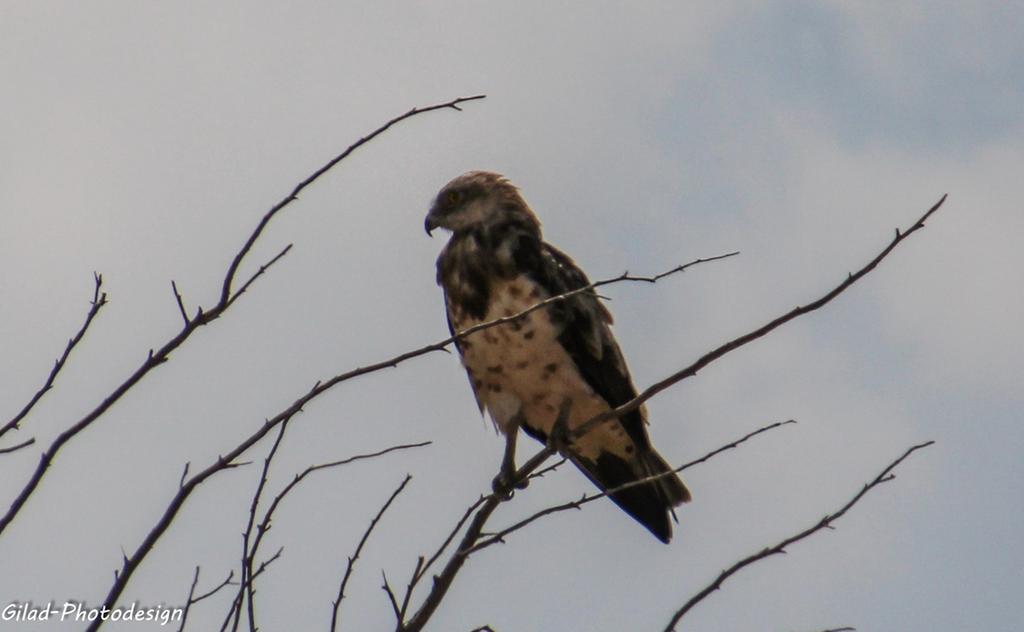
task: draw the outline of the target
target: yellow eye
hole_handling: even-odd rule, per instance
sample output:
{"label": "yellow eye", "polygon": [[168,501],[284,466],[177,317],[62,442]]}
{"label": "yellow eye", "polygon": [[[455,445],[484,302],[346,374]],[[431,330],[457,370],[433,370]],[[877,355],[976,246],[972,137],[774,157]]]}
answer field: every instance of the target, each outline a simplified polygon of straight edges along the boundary
{"label": "yellow eye", "polygon": [[452,206],[456,204],[460,201],[461,197],[461,192],[457,190],[452,190],[447,193],[447,200],[448,204]]}

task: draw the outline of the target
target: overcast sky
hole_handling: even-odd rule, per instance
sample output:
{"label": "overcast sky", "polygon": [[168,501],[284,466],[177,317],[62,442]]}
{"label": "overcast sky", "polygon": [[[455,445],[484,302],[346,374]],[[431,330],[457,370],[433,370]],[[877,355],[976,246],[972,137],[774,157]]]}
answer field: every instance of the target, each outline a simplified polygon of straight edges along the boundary
{"label": "overcast sky", "polygon": [[[730,355],[649,403],[652,438],[666,459],[682,464],[773,420],[799,420],[685,474],[695,501],[681,509],[674,542],[663,546],[608,501],[550,517],[471,559],[432,623],[435,630],[661,630],[673,611],[733,562],[813,523],[842,504],[911,444],[935,439],[836,526],[731,579],[683,620],[683,630],[804,632],[848,625],[864,631],[1017,630],[1024,628],[1024,533],[1021,362],[1024,119],[1024,11],[1002,2],[814,3],[144,2],[6,2],[0,12],[0,68],[4,95],[0,131],[0,421],[26,403],[85,316],[95,270],[103,274],[110,302],[26,426],[0,447],[35,436],[37,445],[0,459],[0,499],[14,498],[54,437],[95,405],[181,327],[170,283],[175,279],[190,309],[215,303],[225,268],[265,210],[346,145],[408,108],[483,92],[488,99],[406,121],[341,164],[274,220],[247,262],[248,274],[288,243],[295,248],[220,319],[205,328],[61,452],[35,495],[0,539],[0,608],[14,601],[102,603],[124,551],[133,552],[173,496],[185,461],[203,468],[317,381],[441,338],[447,333],[433,266],[445,238],[422,234],[430,199],[447,180],[469,169],[494,169],[513,179],[543,221],[547,239],[572,255],[593,279],[660,271],[699,257],[740,249],[741,256],[695,269],[659,284],[607,287],[617,335],[639,387],[653,383],[717,345],[823,293],[865,262],[946,192],[947,206],[874,272],[830,306]],[[479,416],[457,358],[440,352],[341,386],[310,404],[290,427],[271,473],[275,492],[306,466],[410,441],[433,440],[432,446],[313,475],[283,503],[264,550],[285,549],[258,585],[261,630],[325,630],[344,565],[371,517],[408,471],[414,478],[381,522],[359,561],[343,610],[348,630],[392,629],[380,571],[402,586],[418,556],[433,551],[467,505],[490,486],[503,443]],[[127,587],[120,603],[181,605],[198,563],[201,590],[221,581],[236,563],[257,465],[220,474],[199,489]],[[578,472],[567,469],[530,486],[496,514],[496,527],[592,489]],[[219,628],[230,595],[223,593],[191,612],[194,631]],[[0,629],[69,630],[78,624],[0,624]],[[264,441],[246,457],[260,462],[270,444]],[[108,629],[158,629],[137,623]]]}

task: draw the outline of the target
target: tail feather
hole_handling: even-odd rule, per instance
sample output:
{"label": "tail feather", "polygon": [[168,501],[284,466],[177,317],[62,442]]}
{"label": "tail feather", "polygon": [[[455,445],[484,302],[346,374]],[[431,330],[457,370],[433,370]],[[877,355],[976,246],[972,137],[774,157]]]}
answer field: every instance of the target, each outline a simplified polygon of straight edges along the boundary
{"label": "tail feather", "polygon": [[[663,542],[668,543],[673,535],[669,515],[674,516],[672,508],[691,499],[690,492],[679,477],[657,452],[650,449],[627,461],[609,452],[602,453],[596,461],[579,458],[573,459],[578,467],[621,508]],[[611,490],[652,477],[656,478],[615,491]]]}

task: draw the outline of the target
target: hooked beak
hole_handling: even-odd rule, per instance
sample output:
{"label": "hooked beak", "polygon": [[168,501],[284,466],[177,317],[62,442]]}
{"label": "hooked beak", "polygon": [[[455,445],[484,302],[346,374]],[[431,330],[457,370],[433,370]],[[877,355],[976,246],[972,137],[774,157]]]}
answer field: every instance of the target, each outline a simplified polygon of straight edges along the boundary
{"label": "hooked beak", "polygon": [[431,234],[433,230],[439,227],[439,224],[433,210],[425,217],[424,227],[426,232],[428,236],[432,236]]}

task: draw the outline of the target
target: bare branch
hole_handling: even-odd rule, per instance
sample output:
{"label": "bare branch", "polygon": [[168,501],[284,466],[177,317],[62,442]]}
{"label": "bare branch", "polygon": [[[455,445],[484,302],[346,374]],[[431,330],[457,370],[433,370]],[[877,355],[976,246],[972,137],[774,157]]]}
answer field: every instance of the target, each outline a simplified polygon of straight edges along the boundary
{"label": "bare branch", "polygon": [[783,426],[796,423],[793,419],[782,422],[778,422],[759,428],[732,442],[714,450],[699,458],[684,464],[670,471],[632,481],[599,493],[589,494],[584,494],[580,499],[548,507],[535,513],[530,516],[511,525],[482,539],[469,550],[468,555],[497,543],[504,543],[504,538],[510,534],[521,529],[544,516],[572,509],[581,509],[583,505],[635,486],[643,485],[666,476],[670,476],[694,466],[705,462],[721,453],[737,447],[748,440],[758,435]]}
{"label": "bare branch", "polygon": [[[26,405],[10,420],[0,428],[0,438],[9,431],[18,429],[21,421],[25,418],[38,402],[52,387],[58,374],[61,370],[75,347],[83,337],[95,317],[107,302],[106,293],[101,291],[102,285],[102,275],[94,272],[94,291],[90,309],[83,324],[77,332],[68,342],[63,353],[55,362],[42,387],[37,391]],[[16,446],[15,449],[23,446]]]}
{"label": "bare branch", "polygon": [[934,441],[928,441],[909,448],[898,458],[883,469],[872,481],[868,483],[844,505],[839,510],[827,515],[810,527],[771,546],[744,558],[720,573],[717,578],[695,595],[676,611],[665,628],[665,632],[671,632],[682,617],[701,601],[720,588],[724,581],[745,567],[758,561],[777,554],[785,553],[785,549],[792,544],[808,537],[823,529],[832,528],[832,523],[842,517],[870,491],[881,484],[893,479],[892,471],[914,452],[934,444]]}
{"label": "bare branch", "polygon": [[846,279],[826,294],[806,305],[797,307],[783,315],[756,329],[724,344],[700,357],[697,361],[648,387],[633,399],[607,412],[598,415],[574,429],[573,436],[577,438],[602,422],[611,419],[618,418],[639,408],[645,402],[657,394],[685,379],[696,375],[698,371],[732,351],[766,335],[782,325],[798,317],[814,311],[829,303],[860,279],[872,271],[903,241],[924,226],[929,217],[941,207],[948,196],[944,195],[909,228],[903,232],[897,231],[895,237],[879,254],[857,271],[848,275]]}
{"label": "bare branch", "polygon": [[[338,595],[334,602],[330,628],[331,632],[336,632],[340,618],[340,605],[345,596],[344,592],[360,554],[370,535],[384,514],[396,498],[404,489],[411,479],[411,475],[406,474],[405,478],[390,496],[370,523],[359,542],[352,556],[348,558],[346,570],[339,586]],[[393,594],[392,601],[394,606]]]}

